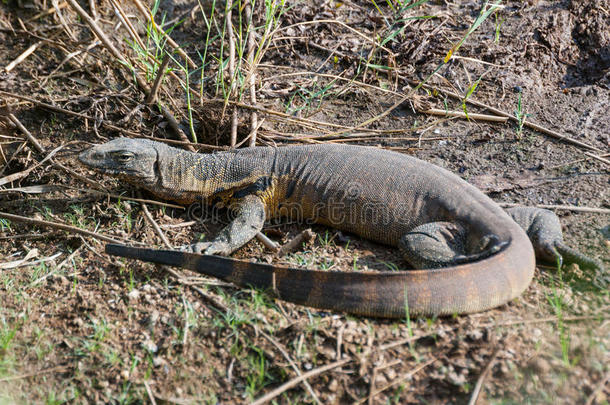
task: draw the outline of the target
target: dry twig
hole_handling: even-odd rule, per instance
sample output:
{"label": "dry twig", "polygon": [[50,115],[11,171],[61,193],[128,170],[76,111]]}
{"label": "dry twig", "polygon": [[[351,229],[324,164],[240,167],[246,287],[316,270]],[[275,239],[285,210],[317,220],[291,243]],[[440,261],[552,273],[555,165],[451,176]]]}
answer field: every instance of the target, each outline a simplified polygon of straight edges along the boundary
{"label": "dry twig", "polygon": [[[565,205],[553,205],[537,204],[533,206],[539,208],[552,209],[563,210],[579,212],[584,212],[604,214],[610,214],[610,209],[599,208],[593,207],[588,207]],[[521,206],[523,204],[509,203],[496,203],[500,206],[504,208],[509,208]]]}
{"label": "dry twig", "polygon": [[62,365],[53,367],[29,373],[18,375],[4,377],[0,378],[0,382],[15,381],[13,380],[23,379],[39,375],[48,373],[59,372],[67,369],[69,367]]}
{"label": "dry twig", "polygon": [[[153,218],[145,203],[141,203],[142,209],[147,220],[153,227],[155,231],[168,249],[173,249],[173,248],[169,241],[157,223]],[[138,196],[141,200],[142,196],[140,192],[138,192]]]}
{"label": "dry twig", "polygon": [[315,235],[309,227],[301,232],[291,240],[284,245],[279,249],[278,256],[281,257],[301,247],[303,243],[310,241],[314,238]]}
{"label": "dry twig", "polygon": [[110,243],[118,244],[123,243],[110,237],[94,232],[82,229],[72,226],[60,223],[52,222],[43,220],[39,220],[18,215],[2,212],[0,212],[0,218],[7,219],[12,221],[26,223],[34,225],[59,229],[66,231],[70,233],[79,234],[87,236]]}
{"label": "dry twig", "polygon": [[156,27],[157,32],[161,33],[167,40],[167,41],[172,47],[182,58],[186,60],[191,69],[196,69],[197,66],[181,47],[164,31],[161,27],[157,25],[152,17],[152,13],[146,6],[142,4],[140,0],[133,0],[134,3],[139,10],[146,18],[150,23]]}
{"label": "dry twig", "polygon": [[[587,399],[587,400],[584,405],[591,405],[596,401],[599,394],[604,390],[606,385],[610,380],[610,372],[607,372],[605,376],[596,388]],[[600,403],[602,403],[601,400]]]}
{"label": "dry twig", "polygon": [[500,349],[496,348],[491,357],[488,363],[478,379],[475,386],[469,401],[468,405],[476,405],[477,401],[479,397],[482,386],[485,379],[491,370],[494,364]]}
{"label": "dry twig", "polygon": [[504,123],[508,121],[508,118],[476,113],[466,113],[458,111],[450,111],[434,108],[430,108],[419,112],[427,114],[439,116],[450,117],[455,117],[469,119],[484,121],[497,122]]}
{"label": "dry twig", "polygon": [[[259,329],[258,333],[259,333],[275,346],[289,363],[298,376],[303,376],[301,371],[282,345],[272,337]],[[307,380],[303,380],[303,384],[316,403],[320,404],[321,402],[315,393],[310,385]]]}
{"label": "dry twig", "polygon": [[145,380],[143,383],[145,387],[148,397],[150,401],[151,405],[156,405],[156,401],[152,391],[149,383]]}
{"label": "dry twig", "polygon": [[45,149],[42,146],[39,142],[29,131],[18,119],[16,116],[9,112],[8,116],[9,120],[25,135],[28,140],[34,147],[38,152],[42,153],[46,153]]}
{"label": "dry twig", "polygon": [[[256,104],[256,89],[255,84],[256,72],[256,67],[254,61],[255,46],[254,33],[254,25],[252,19],[252,7],[251,0],[247,0],[245,7],[245,16],[248,26],[247,31],[248,35],[247,42],[247,58],[249,70],[250,70],[248,75],[249,81],[250,102],[254,105]],[[256,145],[256,141],[258,126],[258,119],[256,110],[251,110],[251,128],[249,136],[249,146],[252,147]]]}
{"label": "dry twig", "polygon": [[[227,32],[229,47],[228,71],[230,84],[230,91],[227,100],[233,96],[236,88],[235,65],[235,40],[232,22],[232,16],[233,0],[227,0],[226,5],[225,24]],[[231,121],[230,144],[232,148],[236,146],[237,140],[237,129],[238,121],[237,110],[234,106]]]}
{"label": "dry twig", "polygon": [[152,104],[156,102],[157,94],[166,70],[171,60],[171,53],[165,53],[161,64],[158,69],[157,74],[154,81],[149,94],[146,99],[146,104]]}
{"label": "dry twig", "polygon": [[[526,120],[523,125],[555,138],[580,147],[598,152],[603,152],[596,147],[574,139]],[[468,98],[465,102],[486,109],[497,115],[505,117],[513,121],[518,121],[517,117],[512,114],[503,111],[496,108],[470,98]],[[435,90],[461,101],[464,100],[462,96],[452,91],[438,88],[432,85],[423,84],[420,86],[430,90]],[[407,79],[408,82],[413,85],[419,85],[419,83],[413,80]]]}
{"label": "dry twig", "polygon": [[344,365],[352,361],[352,359],[346,358],[312,370],[293,379],[273,390],[264,396],[260,397],[249,405],[260,405],[270,401],[289,389],[297,385],[303,381],[308,379],[319,375],[325,372]]}
{"label": "dry twig", "polygon": [[[438,360],[436,358],[432,358],[426,362],[419,365],[412,370],[401,377],[387,384],[383,387],[373,392],[370,396],[374,397],[384,391],[409,379],[418,372],[429,365],[433,363]],[[369,397],[368,396],[354,403],[356,404],[361,404],[367,401]]]}

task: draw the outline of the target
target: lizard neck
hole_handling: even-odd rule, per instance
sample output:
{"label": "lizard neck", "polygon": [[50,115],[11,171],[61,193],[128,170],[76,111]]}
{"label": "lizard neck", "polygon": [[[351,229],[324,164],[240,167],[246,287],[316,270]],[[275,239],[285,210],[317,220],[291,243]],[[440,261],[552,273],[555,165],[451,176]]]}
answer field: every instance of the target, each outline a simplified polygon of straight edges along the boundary
{"label": "lizard neck", "polygon": [[270,175],[274,153],[272,148],[249,148],[233,151],[205,154],[190,152],[174,148],[168,147],[163,151],[159,151],[157,163],[157,183],[148,190],[161,197],[184,203],[192,203],[200,198],[205,200],[224,191],[243,187],[254,183],[262,176]]}

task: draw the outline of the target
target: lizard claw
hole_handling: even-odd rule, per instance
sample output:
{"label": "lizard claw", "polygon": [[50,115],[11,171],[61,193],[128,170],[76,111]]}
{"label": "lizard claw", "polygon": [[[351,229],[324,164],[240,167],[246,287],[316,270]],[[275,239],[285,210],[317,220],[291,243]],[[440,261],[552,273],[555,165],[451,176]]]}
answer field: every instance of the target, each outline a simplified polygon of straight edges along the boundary
{"label": "lizard claw", "polygon": [[187,252],[191,252],[204,255],[215,255],[228,256],[231,252],[226,244],[217,242],[199,242],[189,245],[185,245],[179,248],[180,251]]}
{"label": "lizard claw", "polygon": [[209,245],[203,250],[202,254],[207,255],[217,255],[226,256],[230,255],[231,252],[229,248],[228,244],[221,242],[207,242]]}
{"label": "lizard claw", "polygon": [[185,252],[191,252],[195,253],[200,254],[208,249],[212,243],[213,242],[198,242],[189,245],[185,245],[180,247],[179,250]]}

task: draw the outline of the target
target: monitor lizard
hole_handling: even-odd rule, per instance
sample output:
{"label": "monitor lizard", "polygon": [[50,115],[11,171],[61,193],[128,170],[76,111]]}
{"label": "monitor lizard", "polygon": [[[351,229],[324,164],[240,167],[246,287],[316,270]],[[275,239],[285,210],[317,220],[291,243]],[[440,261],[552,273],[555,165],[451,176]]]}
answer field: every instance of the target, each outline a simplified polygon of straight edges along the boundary
{"label": "monitor lizard", "polygon": [[[520,295],[534,278],[535,254],[541,259],[555,262],[563,257],[590,268],[600,268],[601,264],[563,245],[560,222],[552,212],[535,208],[516,208],[506,212],[479,190],[449,171],[407,155],[371,147],[331,144],[247,148],[209,154],[193,153],[145,139],[119,138],[81,152],[79,159],[85,165],[144,188],[162,198],[188,205],[200,201],[230,205],[235,216],[214,240],[194,246],[197,253],[108,245],[105,250],[110,254],[186,268],[231,282],[238,286],[271,289],[283,300],[312,307],[375,317],[394,317],[472,313],[496,307]],[[241,261],[213,255],[228,255],[252,239],[263,227],[266,219],[286,217],[330,226],[384,244],[399,248],[414,270],[375,272],[371,271],[351,272],[310,270]]]}

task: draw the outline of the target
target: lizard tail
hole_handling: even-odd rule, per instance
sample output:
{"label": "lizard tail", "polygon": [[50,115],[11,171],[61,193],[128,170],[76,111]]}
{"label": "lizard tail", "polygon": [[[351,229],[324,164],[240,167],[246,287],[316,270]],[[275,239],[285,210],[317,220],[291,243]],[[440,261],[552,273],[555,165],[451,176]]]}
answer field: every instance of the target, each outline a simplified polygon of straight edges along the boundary
{"label": "lizard tail", "polygon": [[479,261],[436,269],[382,272],[355,272],[325,271],[291,268],[282,266],[248,262],[225,257],[205,255],[171,250],[159,250],[111,244],[106,245],[106,253],[139,260],[184,268],[229,282],[241,287],[267,290],[285,301],[312,307],[374,317],[396,318],[471,313],[486,310],[503,304],[521,294],[531,281],[535,265],[533,248],[524,235],[513,233],[513,237],[508,245],[499,252]]}

